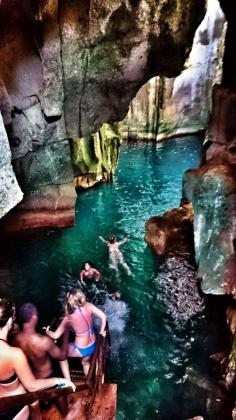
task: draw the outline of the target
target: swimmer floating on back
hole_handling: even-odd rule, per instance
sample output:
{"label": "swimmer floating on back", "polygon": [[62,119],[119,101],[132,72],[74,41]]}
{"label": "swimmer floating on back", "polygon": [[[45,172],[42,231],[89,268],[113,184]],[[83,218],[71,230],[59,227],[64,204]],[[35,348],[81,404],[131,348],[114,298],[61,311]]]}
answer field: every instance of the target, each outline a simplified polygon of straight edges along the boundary
{"label": "swimmer floating on back", "polygon": [[99,239],[107,245],[109,250],[109,256],[110,262],[109,266],[117,272],[118,272],[118,266],[119,264],[123,266],[127,272],[128,275],[132,275],[129,267],[125,261],[124,260],[123,255],[119,248],[122,245],[128,240],[128,236],[127,236],[123,239],[119,241],[117,241],[117,239],[115,235],[111,235],[108,240],[106,240],[101,236],[99,236]]}
{"label": "swimmer floating on back", "polygon": [[99,281],[101,274],[98,270],[93,267],[91,262],[90,261],[86,261],[84,264],[80,273],[80,280],[84,285],[85,283],[85,281],[89,279],[90,280],[94,279],[95,281]]}

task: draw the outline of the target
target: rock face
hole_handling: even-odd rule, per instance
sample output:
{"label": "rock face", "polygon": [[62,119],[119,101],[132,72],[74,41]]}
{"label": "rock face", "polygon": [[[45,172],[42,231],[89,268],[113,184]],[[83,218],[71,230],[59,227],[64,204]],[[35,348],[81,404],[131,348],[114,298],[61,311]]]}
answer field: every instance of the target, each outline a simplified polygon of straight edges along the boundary
{"label": "rock face", "polygon": [[4,125],[3,124],[1,113],[0,114],[0,182],[1,186],[0,193],[0,217],[3,217],[8,211],[22,200],[23,196],[22,192],[17,182],[11,163],[11,153]]}
{"label": "rock face", "polygon": [[235,273],[235,251],[234,246],[235,228],[236,206],[236,192],[235,165],[230,164],[226,153],[221,155],[210,160],[199,169],[189,171],[185,174],[184,185],[184,196],[192,202],[194,210],[194,225],[195,255],[198,266],[198,273],[202,281],[201,285],[203,292],[215,294],[235,293],[236,282]]}
{"label": "rock face", "polygon": [[235,117],[236,103],[235,65],[233,61],[231,67],[229,57],[235,47],[233,35],[235,31],[234,19],[236,15],[235,5],[229,2],[228,6],[222,1],[228,22],[228,28],[226,36],[225,52],[223,64],[223,75],[222,84],[214,86],[212,104],[212,110],[202,156],[202,161],[199,169],[187,171],[184,178],[184,198],[192,202],[194,213],[194,236],[196,261],[198,265],[198,274],[201,281],[202,290],[206,293],[217,294],[230,294],[236,299],[236,211],[236,121]]}
{"label": "rock face", "polygon": [[88,188],[99,182],[106,182],[111,180],[117,166],[121,141],[117,124],[104,124],[97,133],[82,138],[78,138],[71,141],[72,160],[74,172],[76,188]]}
{"label": "rock face", "polygon": [[124,133],[124,137],[147,140],[158,140],[171,136],[195,132],[206,128],[211,107],[211,102],[213,82],[221,82],[225,32],[225,18],[220,6],[218,0],[209,0],[207,6],[207,10],[204,18],[197,30],[195,34],[193,44],[190,55],[186,63],[186,68],[180,75],[175,78],[168,79],[164,77],[155,77],[142,87],[130,105],[129,112],[125,120],[120,124]]}
{"label": "rock face", "polygon": [[[98,131],[103,122],[112,122],[123,119],[128,110],[129,103],[143,83],[153,76],[159,74],[174,77],[180,72],[190,48],[195,30],[201,19],[205,4],[204,0],[177,1],[129,0],[107,1],[67,0],[59,2],[55,0],[36,1],[22,0],[2,0],[0,4],[0,107],[11,147],[16,176],[25,196],[20,212],[23,218],[28,214],[33,214],[36,196],[38,205],[43,213],[44,205],[51,210],[41,220],[52,218],[50,224],[63,225],[58,205],[66,189],[66,208],[70,215],[69,219],[71,224],[75,198],[72,186],[73,174],[70,160],[69,141],[75,141],[78,137],[83,138]],[[47,198],[45,205],[45,190]],[[68,224],[68,217],[64,224]]]}
{"label": "rock face", "polygon": [[145,227],[146,229],[145,240],[150,247],[154,249],[155,253],[158,255],[179,254],[189,253],[190,255],[193,251],[193,209],[191,204],[184,204],[183,206],[164,213],[162,216],[156,216],[151,218],[146,222]]}

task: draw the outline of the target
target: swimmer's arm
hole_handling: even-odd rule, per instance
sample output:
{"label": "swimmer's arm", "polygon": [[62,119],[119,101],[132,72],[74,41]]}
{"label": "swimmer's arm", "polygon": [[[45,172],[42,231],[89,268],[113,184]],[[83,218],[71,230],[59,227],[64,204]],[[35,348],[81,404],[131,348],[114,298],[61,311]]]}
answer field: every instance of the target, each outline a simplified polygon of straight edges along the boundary
{"label": "swimmer's arm", "polygon": [[117,241],[117,245],[121,245],[128,241],[129,236],[128,234],[125,238],[118,242]]}
{"label": "swimmer's arm", "polygon": [[108,244],[108,240],[107,242],[102,236],[99,236],[99,238],[103,243]]}
{"label": "swimmer's arm", "polygon": [[83,269],[80,273],[80,278],[81,284],[82,282],[85,286],[84,277],[84,271]]}
{"label": "swimmer's arm", "polygon": [[94,316],[98,317],[101,321],[100,332],[98,333],[104,336],[105,336],[105,330],[107,321],[107,317],[105,313],[94,305],[90,303],[89,306],[91,311]]}
{"label": "swimmer's arm", "polygon": [[96,282],[97,281],[99,281],[101,277],[101,273],[96,269],[94,269],[94,274]]}
{"label": "swimmer's arm", "polygon": [[51,338],[54,340],[55,340],[61,337],[62,335],[65,331],[66,326],[66,322],[65,317],[63,320],[56,330],[57,331],[52,331],[47,328],[46,330],[46,334]]}

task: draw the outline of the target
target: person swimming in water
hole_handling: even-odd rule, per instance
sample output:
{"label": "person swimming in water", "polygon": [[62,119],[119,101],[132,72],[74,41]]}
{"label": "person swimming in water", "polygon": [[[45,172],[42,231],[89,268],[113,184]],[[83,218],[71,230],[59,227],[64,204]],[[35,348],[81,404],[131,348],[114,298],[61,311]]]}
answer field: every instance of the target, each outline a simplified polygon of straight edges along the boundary
{"label": "person swimming in water", "polygon": [[115,301],[120,301],[121,299],[121,293],[119,291],[115,291],[114,293],[108,295],[108,297]]}
{"label": "person swimming in water", "polygon": [[80,279],[81,283],[85,285],[87,283],[84,281],[89,280],[93,280],[93,279],[97,282],[99,281],[101,277],[101,273],[94,267],[90,261],[86,261],[84,264],[80,273]]}
{"label": "person swimming in water", "polygon": [[124,260],[123,255],[119,248],[122,245],[127,242],[129,236],[128,235],[123,239],[119,241],[117,241],[117,239],[115,235],[111,235],[108,240],[106,240],[101,236],[99,236],[99,239],[107,245],[109,250],[110,268],[114,269],[118,274],[118,264],[122,265],[125,270],[126,270],[128,275],[131,275],[131,271],[129,267],[125,261]]}

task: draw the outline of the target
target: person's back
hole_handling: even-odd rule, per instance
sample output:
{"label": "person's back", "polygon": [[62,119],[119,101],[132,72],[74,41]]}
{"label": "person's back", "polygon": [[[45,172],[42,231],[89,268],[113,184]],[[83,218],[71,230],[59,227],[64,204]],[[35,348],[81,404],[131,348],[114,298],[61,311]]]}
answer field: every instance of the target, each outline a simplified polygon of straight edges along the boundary
{"label": "person's back", "polygon": [[58,360],[64,360],[66,357],[66,341],[61,348],[55,345],[53,341],[48,336],[44,336],[38,333],[35,329],[38,321],[38,314],[37,309],[32,303],[28,303],[21,306],[18,312],[19,321],[22,325],[22,331],[18,333],[15,339],[15,344],[23,350],[27,357],[29,363],[36,378],[47,378],[53,375],[53,370],[51,360],[52,357]]}
{"label": "person's back", "polygon": [[76,308],[73,313],[67,316],[67,321],[69,326],[74,330],[76,338],[75,337],[75,342],[79,345],[85,346],[94,341],[95,338],[93,329],[92,316],[92,311],[90,307],[92,305],[87,302],[82,306]]}
{"label": "person's back", "polygon": [[51,341],[48,337],[40,335],[37,332],[27,333],[23,331],[18,333],[16,337],[16,345],[22,349],[26,355],[29,363],[36,378],[46,378],[52,375],[52,371],[53,371],[51,362],[50,357],[49,350],[51,345]]}

